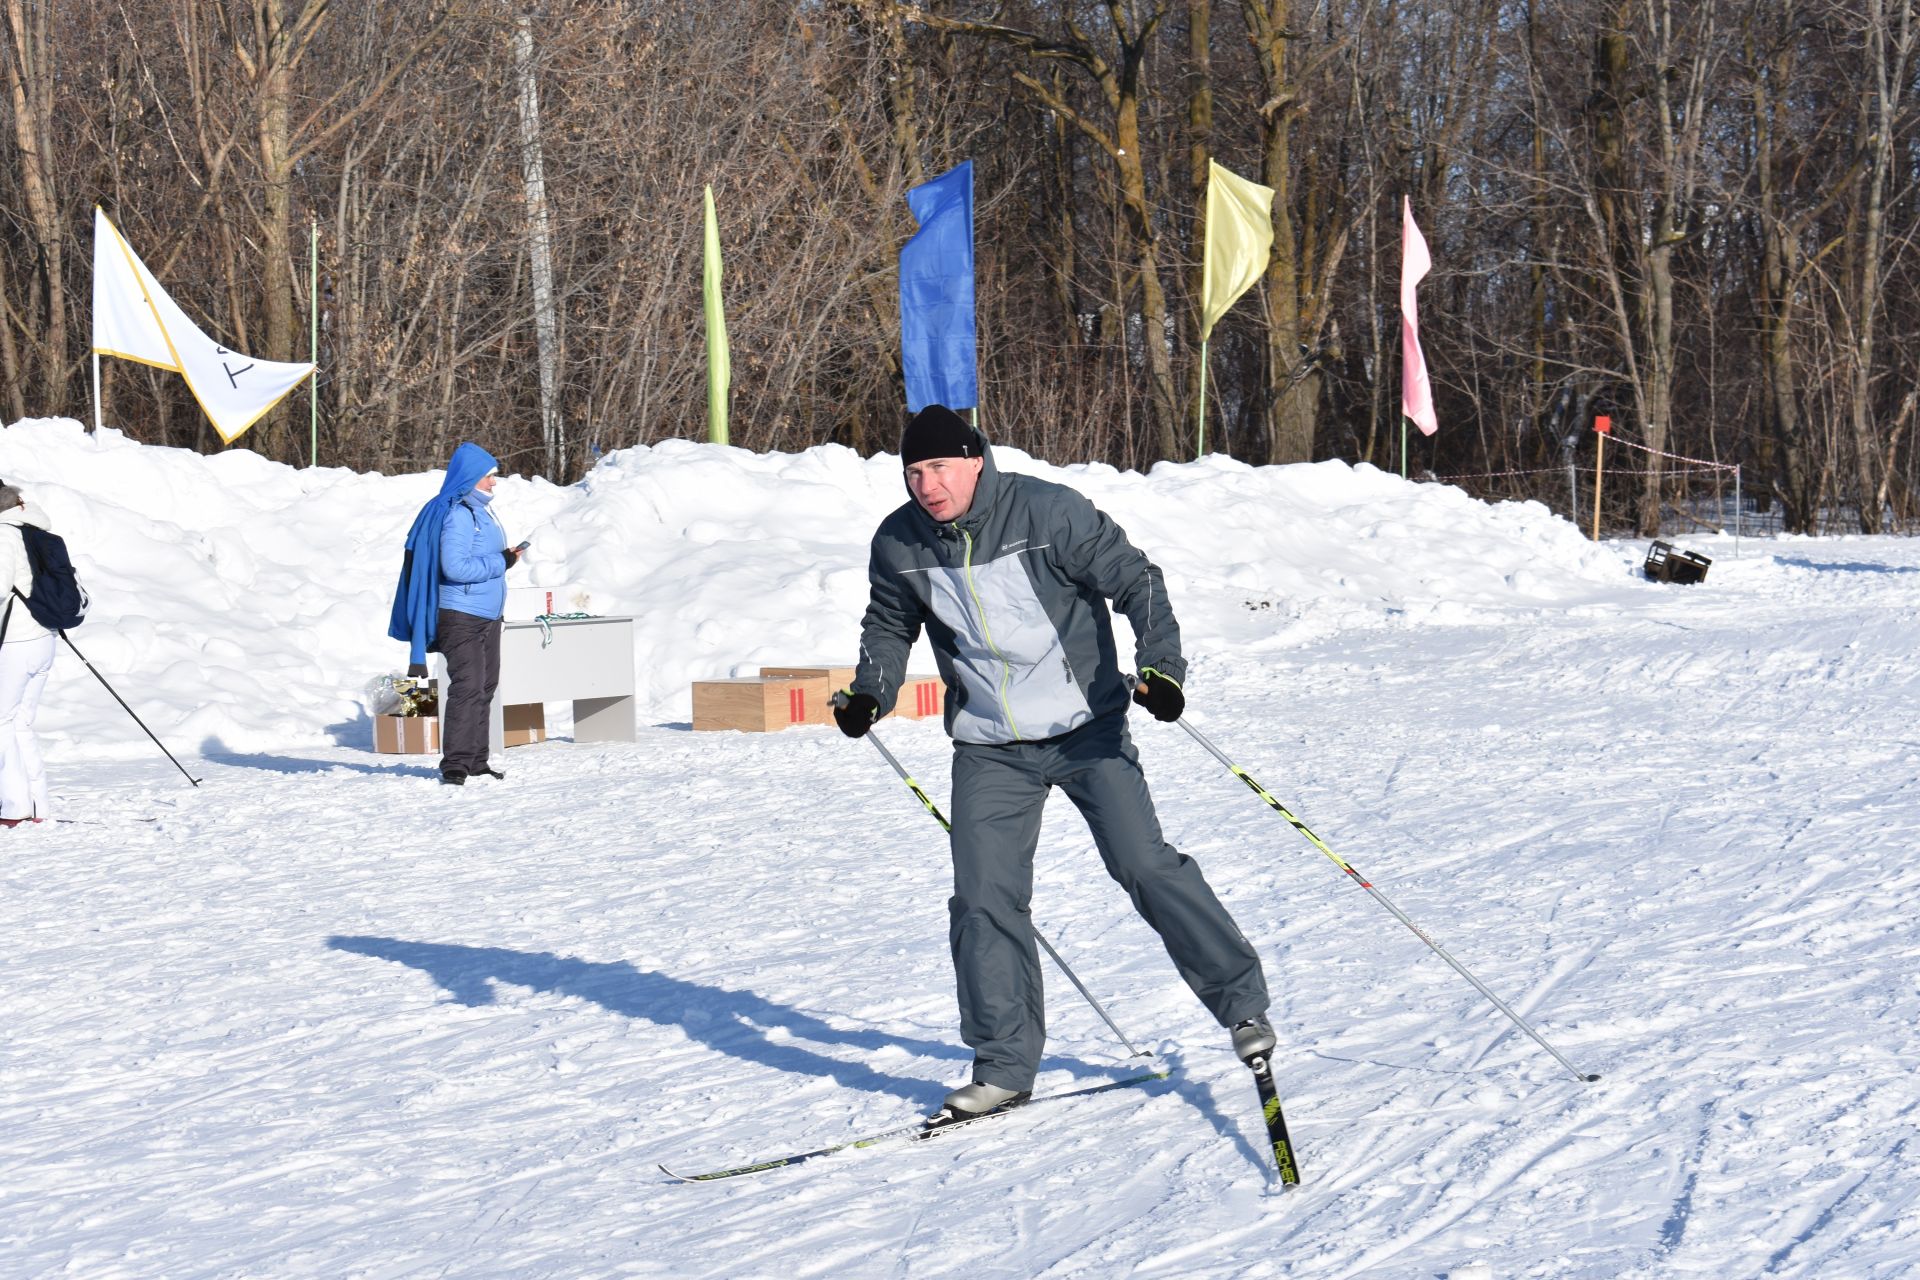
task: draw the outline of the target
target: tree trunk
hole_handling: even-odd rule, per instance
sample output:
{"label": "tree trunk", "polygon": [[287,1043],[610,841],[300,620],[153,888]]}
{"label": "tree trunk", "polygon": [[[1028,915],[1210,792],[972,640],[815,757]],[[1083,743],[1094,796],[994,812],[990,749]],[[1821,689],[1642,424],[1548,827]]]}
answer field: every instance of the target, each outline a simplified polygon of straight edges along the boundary
{"label": "tree trunk", "polygon": [[552,233],[547,204],[531,18],[524,13],[515,17],[514,58],[520,128],[522,182],[527,206],[527,235],[533,289],[542,429],[546,474],[558,483],[567,480],[566,436],[560,408],[560,334],[554,298],[552,259]]}
{"label": "tree trunk", "polygon": [[1153,423],[1161,457],[1170,460],[1182,456],[1177,432],[1178,400],[1174,387],[1170,349],[1171,333],[1158,256],[1158,237],[1148,196],[1138,125],[1138,84],[1125,76],[1116,118],[1116,156],[1127,219],[1133,240],[1142,298],[1143,345],[1153,392],[1151,403]]}
{"label": "tree trunk", "polygon": [[[1799,404],[1799,389],[1792,342],[1794,302],[1799,283],[1797,234],[1783,217],[1777,144],[1783,96],[1789,88],[1792,59],[1791,45],[1783,39],[1773,57],[1759,64],[1751,93],[1755,148],[1754,165],[1758,191],[1761,247],[1759,314],[1762,375],[1760,388],[1765,420],[1778,449],[1773,484],[1782,501],[1784,526],[1787,532],[1808,533],[1812,524],[1812,482]],[[1791,31],[1795,24],[1794,4],[1789,0],[1783,11],[1781,27]]]}
{"label": "tree trunk", "polygon": [[1278,464],[1310,461],[1313,457],[1322,379],[1312,355],[1315,321],[1302,305],[1303,290],[1313,272],[1302,252],[1302,231],[1312,236],[1314,227],[1296,227],[1294,204],[1298,195],[1292,177],[1292,129],[1302,110],[1288,60],[1289,45],[1297,40],[1290,0],[1241,0],[1241,9],[1257,55],[1266,104],[1261,110],[1262,151],[1261,182],[1275,191],[1272,209],[1274,236],[1265,280],[1266,328],[1266,461]]}
{"label": "tree trunk", "polygon": [[[264,359],[281,362],[294,361],[296,325],[292,257],[292,160],[291,156],[292,34],[286,22],[285,0],[257,0],[253,10],[257,58],[255,129],[262,177],[260,228],[266,326]],[[283,404],[261,419],[256,429],[263,438],[263,452],[285,453],[290,443]]]}
{"label": "tree trunk", "polygon": [[1885,204],[1893,157],[1894,135],[1900,124],[1901,98],[1911,70],[1914,41],[1912,0],[1899,0],[1899,13],[1890,17],[1885,0],[1867,0],[1863,55],[1870,89],[1862,98],[1859,136],[1870,149],[1860,217],[1857,281],[1852,308],[1850,426],[1854,446],[1859,527],[1864,534],[1879,533],[1882,523],[1881,490],[1876,473],[1879,448],[1872,421],[1876,320],[1882,300],[1882,265],[1886,249]]}
{"label": "tree trunk", "polygon": [[[1190,138],[1188,179],[1191,205],[1197,215],[1198,242],[1193,247],[1194,266],[1190,296],[1197,319],[1205,296],[1204,257],[1205,213],[1213,121],[1213,89],[1210,50],[1211,0],[1188,0],[1189,74],[1191,79],[1188,116]],[[1207,361],[1196,351],[1194,359],[1193,392],[1194,413],[1182,412],[1182,422],[1198,422],[1197,413],[1206,400]]]}
{"label": "tree trunk", "polygon": [[62,413],[66,407],[67,309],[59,203],[51,172],[54,69],[49,27],[51,16],[49,5],[30,6],[23,0],[7,0],[4,60],[16,142],[20,155],[20,179],[45,307],[43,335],[37,342],[42,385],[40,407],[48,414]]}

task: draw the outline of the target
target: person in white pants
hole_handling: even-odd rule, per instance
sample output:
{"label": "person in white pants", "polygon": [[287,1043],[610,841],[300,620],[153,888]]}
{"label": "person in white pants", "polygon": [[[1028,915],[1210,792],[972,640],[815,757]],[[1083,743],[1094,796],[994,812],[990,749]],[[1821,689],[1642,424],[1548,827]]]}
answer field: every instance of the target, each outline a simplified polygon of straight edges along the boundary
{"label": "person in white pants", "polygon": [[49,816],[45,768],[32,728],[54,655],[54,635],[36,621],[14,592],[31,597],[31,569],[19,527],[27,523],[46,529],[46,519],[28,507],[19,489],[0,481],[0,593],[5,593],[0,612],[5,621],[0,637],[0,827],[13,827],[24,821],[42,822]]}

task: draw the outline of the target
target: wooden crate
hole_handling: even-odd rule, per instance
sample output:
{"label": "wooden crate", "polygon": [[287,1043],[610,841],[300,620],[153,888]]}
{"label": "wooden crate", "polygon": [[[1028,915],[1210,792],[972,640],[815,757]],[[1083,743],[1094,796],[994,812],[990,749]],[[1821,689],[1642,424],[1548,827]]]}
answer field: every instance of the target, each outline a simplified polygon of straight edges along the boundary
{"label": "wooden crate", "polygon": [[[905,676],[891,716],[905,719],[917,719],[941,716],[944,709],[944,685],[939,675],[922,675]],[[848,688],[857,670],[853,666],[784,667],[762,666],[759,671],[762,678],[826,678],[830,694]],[[830,707],[824,708],[822,714],[815,715],[810,704],[808,723],[828,723],[831,718]]]}
{"label": "wooden crate", "polygon": [[831,700],[834,694],[845,689],[852,683],[857,668],[850,666],[762,666],[759,670],[760,677],[770,679],[824,679],[827,683],[827,697],[817,702],[808,698],[805,708],[805,718],[799,723],[814,724],[832,723]]}
{"label": "wooden crate", "polygon": [[825,677],[785,679],[760,677],[697,681],[692,684],[693,726],[694,731],[725,730],[760,732],[779,730],[794,724],[824,724],[831,718],[828,703],[833,688]]}
{"label": "wooden crate", "polygon": [[906,719],[918,719],[941,716],[944,709],[944,683],[938,675],[908,675],[903,683],[892,715]]}
{"label": "wooden crate", "polygon": [[841,666],[761,666],[758,674],[763,678],[798,679],[823,678],[828,681],[830,693],[845,689],[852,683],[856,669],[853,665]]}
{"label": "wooden crate", "polygon": [[374,727],[374,749],[377,753],[394,754],[438,754],[441,750],[440,719],[436,716],[398,716],[377,714],[373,717]]}

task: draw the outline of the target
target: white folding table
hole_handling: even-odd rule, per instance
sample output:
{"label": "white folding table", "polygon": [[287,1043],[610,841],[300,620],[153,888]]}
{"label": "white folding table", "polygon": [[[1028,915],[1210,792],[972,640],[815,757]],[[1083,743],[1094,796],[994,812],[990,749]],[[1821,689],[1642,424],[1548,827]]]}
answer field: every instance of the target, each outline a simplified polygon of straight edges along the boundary
{"label": "white folding table", "polygon": [[[505,621],[503,626],[500,681],[490,709],[490,743],[495,752],[504,750],[503,710],[507,704],[572,702],[575,742],[636,740],[636,709],[633,618],[613,616],[571,619]],[[447,689],[443,656],[433,655],[441,690]]]}

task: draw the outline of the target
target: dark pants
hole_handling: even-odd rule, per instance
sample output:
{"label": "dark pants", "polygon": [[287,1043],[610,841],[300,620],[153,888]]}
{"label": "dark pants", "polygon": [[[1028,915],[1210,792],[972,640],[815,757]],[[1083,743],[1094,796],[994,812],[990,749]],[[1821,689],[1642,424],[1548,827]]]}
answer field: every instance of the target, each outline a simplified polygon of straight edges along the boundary
{"label": "dark pants", "polygon": [[1059,785],[1086,820],[1109,875],[1127,892],[1140,916],[1156,930],[1181,976],[1222,1027],[1266,1011],[1270,1002],[1259,958],[1205,880],[1198,865],[1165,841],[1122,713],[1113,713],[1051,740],[1000,745],[955,744],[951,846],[955,888],[950,903],[950,941],[957,980],[963,1040],[976,1052],[973,1079],[1021,1091],[1032,1088],[1045,1036],[1041,977],[1031,917],[1032,873],[1043,805],[1052,786]]}
{"label": "dark pants", "polygon": [[490,706],[499,682],[502,623],[500,619],[484,619],[455,610],[440,609],[435,647],[446,659],[448,686],[441,699],[442,757],[440,771],[475,775],[487,769],[490,743]]}

